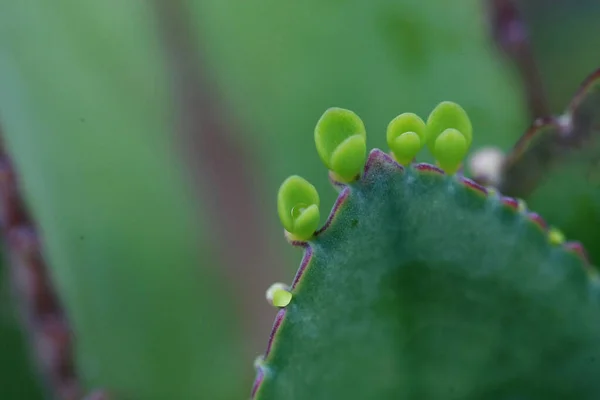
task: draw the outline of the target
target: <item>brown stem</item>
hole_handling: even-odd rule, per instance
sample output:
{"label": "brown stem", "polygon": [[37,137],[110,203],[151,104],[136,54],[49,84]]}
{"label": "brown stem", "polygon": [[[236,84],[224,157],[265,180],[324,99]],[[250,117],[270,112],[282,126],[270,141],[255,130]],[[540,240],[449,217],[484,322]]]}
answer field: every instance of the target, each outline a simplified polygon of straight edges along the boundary
{"label": "brown stem", "polygon": [[549,115],[550,113],[545,92],[534,55],[529,41],[527,29],[514,0],[486,0],[489,6],[492,34],[499,48],[510,58],[517,68],[524,86],[526,96],[532,119]]}
{"label": "brown stem", "polygon": [[232,137],[242,137],[233,124],[231,114],[226,111],[194,41],[190,22],[187,18],[184,2],[180,0],[155,0],[157,15],[171,74],[173,93],[177,108],[178,126],[176,130],[195,180],[194,185],[207,208],[205,214],[209,215],[219,256],[234,287],[239,308],[243,314],[245,330],[250,336],[250,352],[254,354],[263,346],[268,334],[272,319],[272,313],[264,298],[264,292],[273,280],[275,267],[282,265],[282,257],[276,255],[269,244],[269,230],[266,225],[267,218],[264,212],[255,182],[259,182],[260,171],[255,169],[256,162]]}
{"label": "brown stem", "polygon": [[0,142],[0,213],[2,233],[7,244],[6,248],[15,290],[21,310],[20,314],[28,330],[33,350],[33,355],[37,359],[40,371],[50,392],[58,399],[69,400],[80,400],[83,392],[76,374],[73,358],[72,335],[66,316],[54,291],[47,266],[42,254],[42,248],[34,223],[27,210],[19,189],[12,163]]}

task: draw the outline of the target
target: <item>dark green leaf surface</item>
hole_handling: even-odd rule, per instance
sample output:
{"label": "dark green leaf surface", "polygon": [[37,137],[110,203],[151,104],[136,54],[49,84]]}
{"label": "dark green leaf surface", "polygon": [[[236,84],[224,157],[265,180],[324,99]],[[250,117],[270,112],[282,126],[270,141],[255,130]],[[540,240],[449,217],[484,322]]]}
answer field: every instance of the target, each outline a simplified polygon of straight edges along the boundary
{"label": "dark green leaf surface", "polygon": [[530,207],[541,213],[551,223],[559,227],[566,235],[582,242],[590,252],[592,261],[597,264],[600,259],[600,190],[600,69],[587,78],[562,116],[548,118],[538,121],[521,139],[509,156],[504,169],[500,188],[503,193],[524,198]]}
{"label": "dark green leaf surface", "polygon": [[258,400],[293,399],[429,399],[512,399],[597,399],[600,394],[600,312],[594,280],[590,278],[585,259],[565,245],[550,245],[544,223],[537,215],[518,211],[516,201],[491,194],[466,179],[448,176],[430,165],[414,165],[403,170],[379,150],[372,151],[363,178],[343,189],[326,227],[306,244],[305,257],[293,284],[291,303],[278,314],[265,359],[261,362],[253,396]]}

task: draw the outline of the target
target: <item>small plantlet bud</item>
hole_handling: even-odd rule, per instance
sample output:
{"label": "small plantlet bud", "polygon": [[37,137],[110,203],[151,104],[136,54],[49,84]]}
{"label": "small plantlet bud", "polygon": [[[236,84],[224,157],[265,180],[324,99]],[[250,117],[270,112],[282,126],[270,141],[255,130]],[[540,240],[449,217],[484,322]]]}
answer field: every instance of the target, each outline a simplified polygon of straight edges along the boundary
{"label": "small plantlet bud", "polygon": [[427,145],[441,167],[449,174],[453,174],[458,171],[472,141],[472,125],[465,111],[456,103],[446,101],[439,104],[430,114],[427,121],[427,134],[426,139]]}
{"label": "small plantlet bud", "polygon": [[466,155],[468,150],[468,145],[464,135],[459,131],[452,128],[448,128],[435,140],[435,150],[434,155],[441,168],[445,170],[446,173],[453,174],[457,172],[460,167],[462,161]]}
{"label": "small plantlet bud", "polygon": [[362,121],[354,112],[340,108],[330,108],[322,115],[317,124],[315,130],[315,142],[318,154],[323,162],[329,170],[333,171],[340,181],[349,182],[355,179],[363,169],[366,159],[366,132],[365,127]]}
{"label": "small plantlet bud", "polygon": [[397,162],[404,165],[410,164],[416,155],[425,144],[426,136],[426,125],[420,117],[412,113],[405,113],[398,116],[391,121],[387,128],[387,142]]}
{"label": "small plantlet bud", "polygon": [[548,237],[551,244],[555,245],[559,245],[564,243],[566,239],[564,235],[561,231],[554,227],[551,227],[548,233]]}
{"label": "small plantlet bud", "polygon": [[526,212],[527,208],[527,206],[526,202],[522,199],[518,198],[520,199],[517,199],[518,203],[518,211],[522,213]]}
{"label": "small plantlet bud", "polygon": [[260,355],[256,357],[253,363],[254,368],[257,369],[261,367],[263,365],[264,361],[264,356],[262,355]]}
{"label": "small plantlet bud", "polygon": [[266,293],[266,297],[270,304],[276,307],[286,307],[290,302],[292,298],[292,295],[287,285],[280,283],[275,283],[270,286]]}
{"label": "small plantlet bud", "polygon": [[490,196],[498,196],[498,190],[494,187],[488,186],[490,187],[486,187],[486,189],[489,197]]}
{"label": "small plantlet bud", "polygon": [[277,204],[279,217],[286,231],[289,232],[292,238],[300,240],[307,240],[313,235],[319,224],[320,219],[319,204],[319,197],[317,191],[314,186],[304,179],[298,176],[291,176],[283,182],[279,190]]}
{"label": "small plantlet bud", "polygon": [[486,185],[498,186],[500,182],[502,166],[505,158],[504,154],[500,149],[493,147],[486,147],[475,151],[469,161],[469,168],[474,179],[479,182]]}

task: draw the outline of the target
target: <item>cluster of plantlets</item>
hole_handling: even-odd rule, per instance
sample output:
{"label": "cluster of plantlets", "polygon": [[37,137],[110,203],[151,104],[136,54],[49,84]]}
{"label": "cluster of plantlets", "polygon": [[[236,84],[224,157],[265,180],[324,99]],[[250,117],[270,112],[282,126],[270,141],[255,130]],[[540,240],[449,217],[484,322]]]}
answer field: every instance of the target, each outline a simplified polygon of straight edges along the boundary
{"label": "cluster of plantlets", "polygon": [[[313,185],[299,176],[291,176],[279,187],[278,212],[290,244],[304,248],[304,256],[292,285],[276,284],[267,291],[267,299],[279,309],[264,357],[256,359],[257,376],[251,395],[256,399],[306,398],[451,399],[596,399],[600,394],[600,384],[596,378],[600,370],[600,287],[596,271],[578,242],[565,241],[564,235],[527,207],[523,200],[504,196],[497,188],[483,186],[463,175],[462,164],[471,143],[473,128],[463,108],[452,102],[441,102],[425,121],[413,113],[400,114],[386,128],[390,155],[376,148],[367,155],[366,130],[360,118],[349,110],[334,108],[327,110],[315,126],[315,145],[339,196],[324,226],[320,228],[319,196]],[[515,166],[538,175],[528,188],[543,183],[550,162],[563,164],[558,150],[568,133],[595,139],[599,109],[597,100],[598,74],[593,74],[583,85],[569,109],[570,127],[552,135],[537,128],[546,124],[534,123],[535,136],[528,132],[508,158],[497,165],[504,182],[523,178],[514,172]],[[425,145],[435,157],[437,165],[415,162],[416,155]]]}

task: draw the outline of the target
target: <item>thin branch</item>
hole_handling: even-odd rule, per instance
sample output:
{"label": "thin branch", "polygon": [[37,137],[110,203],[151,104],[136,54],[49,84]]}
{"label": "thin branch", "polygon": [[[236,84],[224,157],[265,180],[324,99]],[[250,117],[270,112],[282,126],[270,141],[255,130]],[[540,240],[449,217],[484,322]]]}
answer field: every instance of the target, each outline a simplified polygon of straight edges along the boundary
{"label": "thin branch", "polygon": [[527,29],[514,0],[486,0],[489,6],[492,34],[498,46],[515,65],[519,72],[525,90],[525,94],[532,119],[549,115],[550,113],[545,92],[534,55],[529,40]]}
{"label": "thin branch", "polygon": [[5,239],[12,276],[21,311],[20,315],[28,329],[34,354],[47,387],[57,399],[78,400],[82,398],[82,390],[76,374],[73,360],[72,335],[67,319],[53,288],[46,263],[42,255],[42,249],[34,222],[28,213],[19,189],[12,164],[0,143],[0,210],[3,235]]}

